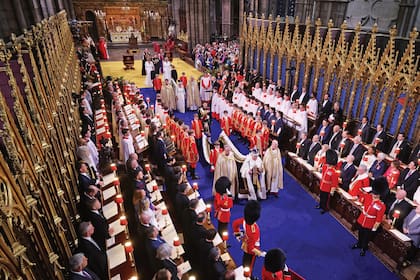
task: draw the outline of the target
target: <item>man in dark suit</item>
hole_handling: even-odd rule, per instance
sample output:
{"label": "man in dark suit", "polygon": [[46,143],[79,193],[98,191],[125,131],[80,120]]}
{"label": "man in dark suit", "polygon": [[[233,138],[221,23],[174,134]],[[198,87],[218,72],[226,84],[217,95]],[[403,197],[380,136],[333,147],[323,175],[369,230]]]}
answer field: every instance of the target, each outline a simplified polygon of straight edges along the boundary
{"label": "man in dark suit", "polygon": [[379,154],[378,152],[377,158],[373,163],[369,171],[369,174],[371,178],[375,179],[383,175],[388,167],[385,161],[385,154],[381,152]]}
{"label": "man in dark suit", "polygon": [[156,148],[155,154],[156,162],[159,168],[159,169],[164,170],[166,169],[166,165],[167,161],[166,160],[168,157],[167,148],[166,150],[166,145],[163,139],[162,134],[159,130],[156,134],[156,139],[157,139],[155,148]]}
{"label": "man in dark suit", "polygon": [[331,136],[328,140],[328,144],[330,148],[336,151],[340,150],[339,149],[339,145],[342,139],[342,135],[340,126],[338,125],[334,125],[333,130]]}
{"label": "man in dark suit", "polygon": [[85,131],[94,129],[94,122],[93,118],[89,113],[87,108],[82,108],[81,120],[82,122],[82,131]]}
{"label": "man in dark suit", "polygon": [[207,272],[207,266],[210,249],[211,249],[215,246],[213,244],[213,240],[218,232],[214,229],[208,229],[206,233],[206,234],[205,238],[201,239],[199,243],[199,248],[200,270],[202,277],[199,279],[206,279]]}
{"label": "man in dark suit", "polygon": [[343,158],[348,156],[353,144],[353,142],[350,138],[349,136],[349,132],[345,130],[341,133],[342,138],[339,145],[339,149],[341,152],[341,157],[343,157]]}
{"label": "man in dark suit", "polygon": [[79,238],[78,247],[77,251],[83,253],[89,260],[88,264],[88,268],[92,270],[101,279],[109,279],[108,272],[108,265],[106,251],[100,248],[96,241],[92,237],[95,229],[91,222],[82,222],[79,226],[79,233],[81,237]]}
{"label": "man in dark suit", "polygon": [[339,102],[335,102],[333,105],[332,111],[329,117],[329,120],[335,124],[337,124],[341,126],[343,121],[343,112],[340,106]]}
{"label": "man in dark suit", "polygon": [[368,143],[370,134],[370,126],[368,122],[368,117],[366,116],[364,116],[361,121],[360,125],[358,127],[358,135],[360,135],[363,143]]}
{"label": "man in dark suit", "polygon": [[132,236],[134,251],[133,253],[137,271],[143,275],[144,279],[151,279],[153,275],[151,269],[150,261],[146,252],[146,243],[147,237],[146,232],[152,225],[150,224],[151,218],[150,214],[146,212],[142,212],[139,216],[140,223],[137,227],[136,234]]}
{"label": "man in dark suit", "polygon": [[329,96],[327,92],[326,95],[325,93],[323,99],[320,103],[319,114],[319,119],[328,119],[328,118],[332,111],[332,103],[329,99]]}
{"label": "man in dark suit", "polygon": [[197,219],[196,223],[192,225],[191,230],[191,251],[192,261],[193,265],[199,266],[199,260],[200,244],[201,240],[206,238],[207,231],[205,227],[204,228],[205,214],[203,213],[199,213],[197,217]]}
{"label": "man in dark suit", "polygon": [[417,168],[417,164],[413,161],[409,162],[408,167],[401,172],[397,185],[404,189],[407,193],[407,197],[412,200],[414,195],[419,185],[419,173],[416,168]]}
{"label": "man in dark suit", "polygon": [[300,144],[300,147],[298,152],[298,156],[302,158],[303,159],[307,160],[307,159],[309,148],[311,144],[311,140],[307,138],[307,133],[303,132],[302,134],[302,138],[301,139],[298,143]]}
{"label": "man in dark suit", "polygon": [[340,171],[341,171],[341,177],[340,175],[341,181],[341,188],[347,191],[349,190],[349,186],[353,177],[355,176],[357,170],[353,163],[354,159],[354,155],[349,155],[346,157],[346,161],[342,163]]}
{"label": "man in dark suit", "polygon": [[108,223],[106,219],[99,211],[101,208],[101,204],[98,199],[96,199],[89,202],[88,206],[90,211],[87,214],[86,220],[91,222],[95,230],[92,237],[100,247],[101,249],[106,250],[106,239],[110,238],[110,231]]}
{"label": "man in dark suit", "polygon": [[88,190],[80,194],[80,201],[77,207],[82,220],[86,220],[90,210],[89,207],[90,203],[94,200],[98,198],[99,200],[99,194],[98,190],[99,189],[94,186],[89,186]]}
{"label": "man in dark suit", "polygon": [[79,186],[78,184],[79,193],[87,192],[90,186],[95,186],[99,187],[104,184],[100,181],[91,177],[89,173],[89,167],[87,163],[83,162],[79,162],[79,171],[78,180]]}
{"label": "man in dark suit", "polygon": [[407,194],[405,190],[398,189],[395,195],[395,198],[390,205],[387,206],[387,222],[392,223],[394,216],[395,211],[399,211],[399,218],[395,219],[394,227],[399,230],[402,231],[402,226],[405,218],[410,212],[413,208],[413,207],[409,202],[405,200]]}
{"label": "man in dark suit", "polygon": [[412,241],[412,247],[410,251],[408,252],[407,256],[407,260],[410,261],[416,256],[417,251],[420,244],[420,218],[419,220],[420,212],[420,206],[417,206],[416,208],[411,211],[405,219],[403,225],[403,233],[407,235]]}
{"label": "man in dark suit", "polygon": [[380,150],[378,151],[387,152],[383,150],[386,148],[385,147],[385,143],[384,142],[386,135],[385,130],[384,132],[383,126],[382,124],[378,124],[376,128],[376,132],[371,141],[371,144],[375,145],[376,149]]}
{"label": "man in dark suit", "polygon": [[150,269],[153,275],[154,274],[156,273],[159,267],[159,261],[156,257],[156,253],[159,246],[166,242],[159,236],[159,230],[154,226],[149,226],[145,231],[145,233],[147,237],[145,245],[146,247],[146,253],[150,263]]}
{"label": "man in dark suit", "polygon": [[309,164],[314,165],[314,159],[319,150],[322,148],[319,140],[319,136],[316,134],[312,137],[312,141],[309,147],[308,152],[308,160],[307,160]]}
{"label": "man in dark suit", "polygon": [[310,96],[309,95],[306,91],[306,89],[304,86],[302,89],[302,93],[300,95],[298,99],[299,103],[299,104],[303,104],[306,105],[309,100]]}
{"label": "man in dark suit", "polygon": [[175,207],[178,221],[182,221],[182,217],[184,210],[188,208],[189,206],[189,200],[187,194],[187,184],[185,183],[183,183],[178,186],[178,191],[175,197]]}
{"label": "man in dark suit", "polygon": [[390,157],[398,159],[404,163],[408,163],[408,159],[410,154],[410,148],[408,142],[406,141],[403,133],[399,133],[390,146],[390,148],[388,152],[390,156]]}
{"label": "man in dark suit", "polygon": [[327,119],[323,119],[322,122],[317,131],[318,136],[319,135],[321,144],[328,144],[328,142],[331,132],[331,126],[328,121]]}
{"label": "man in dark suit", "polygon": [[74,254],[69,260],[70,272],[69,280],[103,280],[98,277],[95,273],[88,268],[87,267],[88,263],[88,259],[85,257],[83,253],[76,253],[78,254]]}
{"label": "man in dark suit", "polygon": [[290,95],[291,98],[290,99],[292,103],[299,99],[300,95],[300,93],[299,93],[297,85],[294,85],[293,88],[293,90],[291,94]]}
{"label": "man in dark suit", "polygon": [[365,153],[365,149],[364,147],[361,143],[361,138],[360,136],[356,136],[353,140],[353,144],[351,146],[349,153],[349,155],[353,155],[355,159],[354,162],[354,164],[358,166],[360,163],[363,156],[364,151]]}

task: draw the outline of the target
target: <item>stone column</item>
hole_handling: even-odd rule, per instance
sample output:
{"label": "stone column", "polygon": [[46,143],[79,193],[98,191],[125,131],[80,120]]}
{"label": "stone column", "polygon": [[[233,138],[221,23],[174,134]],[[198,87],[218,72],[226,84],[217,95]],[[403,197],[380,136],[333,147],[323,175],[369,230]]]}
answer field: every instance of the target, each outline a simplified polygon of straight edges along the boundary
{"label": "stone column", "polygon": [[49,16],[51,16],[55,14],[55,10],[54,5],[52,2],[52,0],[46,0],[47,11],[48,11]]}
{"label": "stone column", "polygon": [[269,10],[269,1],[267,0],[260,0],[259,10],[259,14],[263,14],[262,13],[266,15],[267,17],[269,13],[268,8]]}
{"label": "stone column", "polygon": [[[172,15],[174,22],[175,20],[176,28],[176,33],[178,34],[180,31],[180,18],[179,13],[180,5],[180,1],[172,1]],[[187,13],[189,12],[187,11],[186,11]]]}
{"label": "stone column", "polygon": [[32,12],[33,18],[34,18],[34,22],[37,23],[41,21],[42,19],[42,12],[41,8],[39,4],[39,1],[35,0],[34,0],[27,2],[29,3],[29,7]]}
{"label": "stone column", "polygon": [[410,32],[415,25],[413,24],[416,22],[412,19],[418,17],[418,13],[420,4],[419,1],[416,1],[417,7],[413,1],[411,0],[401,0],[400,4],[398,5],[400,6],[398,14],[397,26],[398,30],[398,34],[399,36],[408,37]]}
{"label": "stone column", "polygon": [[16,1],[12,1],[16,15],[17,22],[21,31],[29,26],[28,25],[28,24],[25,17],[22,6],[21,1],[22,0],[14,0]]}
{"label": "stone column", "polygon": [[221,6],[222,10],[222,36],[226,36],[225,35],[229,37],[231,36],[231,0],[222,0]]}
{"label": "stone column", "polygon": [[[48,10],[46,2],[46,0],[40,0],[40,6],[42,13],[42,15],[41,20],[45,18],[48,18],[49,14],[48,15]],[[35,3],[36,0],[34,0]]]}
{"label": "stone column", "polygon": [[[214,0],[209,0],[209,20],[210,34],[216,34],[217,32],[217,28],[216,11],[216,1]],[[244,1],[240,1],[241,3]]]}

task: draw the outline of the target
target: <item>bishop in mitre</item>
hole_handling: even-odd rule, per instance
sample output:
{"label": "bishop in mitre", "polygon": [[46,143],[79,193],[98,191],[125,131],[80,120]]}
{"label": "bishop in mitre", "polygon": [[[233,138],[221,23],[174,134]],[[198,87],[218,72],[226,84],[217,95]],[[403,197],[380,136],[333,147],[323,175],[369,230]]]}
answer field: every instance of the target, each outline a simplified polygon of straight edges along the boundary
{"label": "bishop in mitre", "polygon": [[220,177],[224,176],[228,177],[231,182],[230,192],[234,198],[237,193],[239,185],[238,182],[238,175],[236,162],[232,151],[230,146],[226,145],[224,152],[219,155],[216,164],[214,174],[213,188],[212,193],[215,194],[215,183]]}
{"label": "bishop in mitre", "polygon": [[175,94],[172,86],[169,81],[166,78],[165,83],[162,87],[160,95],[161,96],[161,100],[163,105],[168,107],[172,111],[176,109],[176,105]]}
{"label": "bishop in mitre", "polygon": [[280,150],[278,147],[278,140],[273,140],[271,145],[266,151],[263,158],[263,164],[265,172],[266,185],[269,193],[275,195],[273,196],[278,197],[278,193],[280,189],[283,189],[283,171],[282,160]]}
{"label": "bishop in mitre", "polygon": [[187,108],[189,108],[191,110],[196,110],[201,106],[201,102],[199,89],[197,81],[191,75],[190,80],[190,81],[187,85]]}
{"label": "bishop in mitre", "polygon": [[[245,184],[249,192],[248,196],[248,200],[257,200],[257,195],[259,199],[266,199],[265,174],[264,169],[263,162],[259,155],[259,151],[257,149],[253,149],[247,156],[240,169],[241,177],[245,180]],[[245,197],[238,197],[241,198],[247,198]]]}

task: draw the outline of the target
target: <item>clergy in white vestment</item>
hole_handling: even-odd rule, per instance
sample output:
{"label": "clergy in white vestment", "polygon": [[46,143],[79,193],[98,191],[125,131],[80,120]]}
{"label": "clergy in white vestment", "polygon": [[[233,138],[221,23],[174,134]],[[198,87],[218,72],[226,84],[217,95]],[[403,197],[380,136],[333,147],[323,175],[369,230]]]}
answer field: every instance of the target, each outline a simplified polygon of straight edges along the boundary
{"label": "clergy in white vestment", "polygon": [[[240,170],[241,176],[245,181],[249,193],[248,196],[248,200],[257,200],[257,196],[261,199],[266,199],[265,173],[262,159],[259,156],[259,152],[257,149],[253,149],[247,156]],[[245,198],[240,195],[238,195],[239,198]]]}
{"label": "clergy in white vestment", "polygon": [[283,171],[282,160],[280,150],[278,147],[278,140],[273,140],[270,147],[266,150],[263,159],[263,164],[265,172],[265,176],[267,191],[277,197],[278,197],[278,193],[280,189],[283,189]]}
{"label": "clergy in white vestment", "polygon": [[218,156],[214,172],[214,176],[212,193],[215,194],[215,183],[220,177],[224,176],[228,177],[231,182],[231,186],[230,191],[233,197],[238,193],[239,184],[238,180],[238,176],[237,167],[234,155],[229,144],[224,147],[225,150]]}
{"label": "clergy in white vestment", "polygon": [[306,106],[307,106],[307,109],[308,115],[314,118],[317,118],[318,112],[318,103],[317,99],[316,99],[314,94],[311,94],[311,97],[308,102]]}
{"label": "clergy in white vestment", "polygon": [[145,85],[148,87],[153,87],[151,74],[155,69],[153,62],[149,60],[148,59],[145,63],[146,76],[146,80]]}
{"label": "clergy in white vestment", "polygon": [[169,57],[165,57],[164,61],[162,63],[163,74],[164,80],[168,79],[170,82],[172,78],[171,76],[171,72],[172,68],[171,67],[171,63],[168,58]]}
{"label": "clergy in white vestment", "polygon": [[176,90],[176,106],[178,111],[182,113],[185,113],[185,89],[181,81],[179,81]]}

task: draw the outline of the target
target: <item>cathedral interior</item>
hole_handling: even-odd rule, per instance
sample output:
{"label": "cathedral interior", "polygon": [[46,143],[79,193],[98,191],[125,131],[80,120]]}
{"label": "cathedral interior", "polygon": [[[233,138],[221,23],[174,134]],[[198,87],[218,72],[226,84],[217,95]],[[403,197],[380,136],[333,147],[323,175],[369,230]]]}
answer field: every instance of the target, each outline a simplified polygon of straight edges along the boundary
{"label": "cathedral interior", "polygon": [[[275,204],[296,194],[307,200],[308,213],[312,213],[325,184],[324,167],[329,166],[327,158],[323,164],[316,154],[309,165],[302,155],[303,135],[324,137],[323,121],[331,121],[331,135],[328,141],[321,140],[322,148],[332,149],[335,125],[352,140],[364,147],[357,165],[367,164],[369,154],[375,154],[375,165],[379,168],[381,155],[391,171],[376,177],[373,166],[367,188],[379,190],[386,212],[377,225],[369,228],[370,240],[366,264],[361,262],[358,253],[341,272],[330,274],[334,263],[345,263],[352,250],[331,248],[337,255],[320,254],[323,261],[313,267],[304,259],[306,246],[293,245],[303,252],[295,254],[292,247],[286,247],[288,271],[282,263],[282,279],[351,279],[353,271],[356,279],[420,279],[420,223],[414,233],[405,230],[414,224],[417,216],[405,224],[394,208],[402,190],[413,214],[420,215],[419,167],[420,163],[420,38],[420,0],[153,0],[1,0],[0,11],[0,279],[211,279],[280,279],[264,276],[269,248],[247,254],[259,256],[256,265],[242,263],[242,247],[234,238],[237,233],[231,225],[218,235],[216,262],[223,260],[225,272],[223,278],[211,278],[189,250],[195,247],[189,242],[177,196],[169,191],[171,185],[188,193],[187,207],[195,199],[202,212],[197,215],[209,233],[220,225],[220,209],[216,214],[214,185],[217,177],[212,157],[217,140],[232,149],[239,178],[251,146],[257,149],[263,159],[263,151],[278,140],[284,167],[284,189],[261,203],[263,213],[279,211]],[[171,278],[154,276],[153,262],[146,266],[142,254],[150,249],[140,244],[138,226],[143,224],[140,216],[130,217],[135,198],[130,176],[143,183],[143,189],[156,216],[159,239],[173,247],[167,258],[174,263],[175,271]],[[340,242],[355,240],[365,228],[358,217],[365,215],[369,218],[366,194],[350,196],[355,176],[344,190],[344,176],[328,196],[330,223],[337,232],[346,231]],[[277,230],[270,234],[271,222],[283,220],[271,214],[259,222],[263,242],[273,247],[285,247],[276,243]],[[278,91],[282,99],[296,101],[288,114],[274,98],[270,101],[253,93],[260,86]],[[100,252],[89,256],[87,277],[80,254],[83,241],[92,239],[88,229],[95,224],[94,245]],[[178,108],[178,88],[183,82],[187,96],[197,88],[201,99],[196,102],[184,96],[183,111]],[[267,131],[267,141],[260,140],[257,128],[243,129],[247,124],[264,118],[259,108],[270,115],[259,128]],[[219,56],[230,56],[216,66],[198,58],[200,48],[207,59],[213,50]],[[237,200],[233,193],[232,220],[244,215],[245,200]],[[214,94],[212,101],[203,92],[207,73],[220,85],[207,91]],[[334,241],[326,240],[317,250],[309,247],[307,258],[317,258],[316,253],[327,251]],[[261,187],[254,177],[247,181],[246,172],[238,181],[239,190],[254,183],[257,191]],[[340,107],[340,119],[334,113],[322,115],[326,101]],[[335,148],[340,161],[345,162],[345,141],[341,137]],[[305,90],[317,102],[316,113],[310,114],[311,106],[302,100]],[[202,115],[208,109],[211,121],[207,127],[196,128],[194,115],[198,113],[200,124],[208,122]],[[170,90],[176,97],[173,110],[165,104],[164,94]],[[105,226],[106,244],[98,243],[99,225]],[[301,110],[307,112],[304,132],[301,120],[292,116]],[[164,164],[158,158],[160,140],[165,143]],[[130,157],[125,157],[125,138],[131,138]],[[303,193],[282,195],[293,184]],[[239,86],[239,92],[247,92],[245,104],[236,100]],[[86,219],[96,212],[105,224]],[[85,172],[88,179],[87,190],[95,192],[91,196],[82,186]],[[321,230],[313,235],[323,241],[328,234]],[[382,179],[386,181],[386,190],[374,188]],[[364,119],[369,120],[368,136],[364,137]],[[172,69],[165,73],[164,59],[169,59]],[[344,165],[336,162],[337,173],[341,176]],[[104,271],[92,265],[103,259]],[[128,126],[120,130],[121,113]],[[168,175],[167,165],[181,175]],[[154,233],[150,230],[143,230],[144,240]],[[278,131],[277,121],[284,118],[284,126]],[[138,166],[131,169],[132,153]],[[303,94],[301,99],[292,99],[295,92]],[[349,148],[350,157],[356,158],[355,149]],[[235,111],[245,118],[235,121]],[[205,102],[221,105],[205,108]],[[150,62],[155,78],[147,71]],[[229,114],[229,123],[224,122],[224,113]],[[191,130],[195,138],[184,138]],[[96,164],[85,163],[94,158],[96,154]],[[152,68],[155,59],[161,68]],[[291,239],[299,243],[299,234]],[[162,71],[163,81],[157,77]],[[363,247],[360,256],[366,256]]]}

